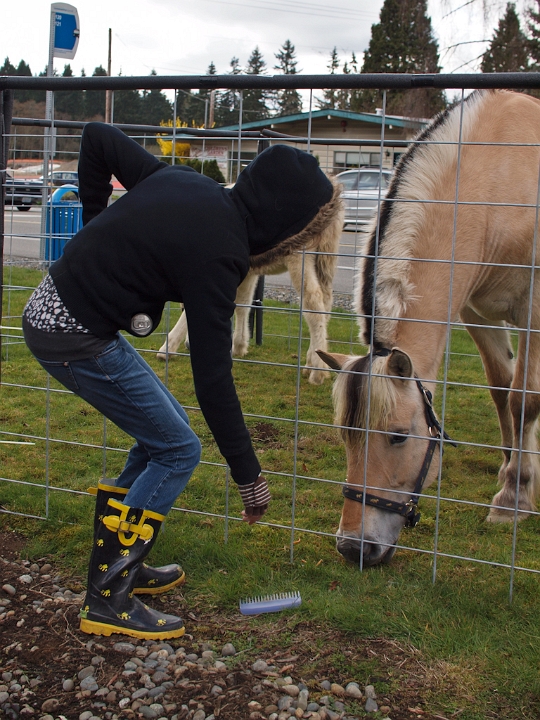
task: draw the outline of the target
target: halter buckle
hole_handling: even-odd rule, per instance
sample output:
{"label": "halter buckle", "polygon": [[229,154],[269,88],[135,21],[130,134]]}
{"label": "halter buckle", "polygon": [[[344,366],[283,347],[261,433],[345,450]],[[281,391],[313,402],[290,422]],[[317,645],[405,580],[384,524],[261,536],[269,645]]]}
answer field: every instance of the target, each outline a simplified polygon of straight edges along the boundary
{"label": "halter buckle", "polygon": [[421,518],[421,514],[418,510],[417,502],[411,498],[405,505],[408,509],[408,511],[405,517],[406,517],[405,527],[412,528],[416,526],[419,522]]}

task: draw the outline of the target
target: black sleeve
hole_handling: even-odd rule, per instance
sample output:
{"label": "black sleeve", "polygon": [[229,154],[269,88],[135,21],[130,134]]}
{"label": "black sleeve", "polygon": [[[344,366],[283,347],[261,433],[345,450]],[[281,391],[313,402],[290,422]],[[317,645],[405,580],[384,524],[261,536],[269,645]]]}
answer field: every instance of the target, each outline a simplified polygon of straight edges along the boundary
{"label": "black sleeve", "polygon": [[85,225],[107,207],[108,200],[112,192],[111,177],[113,174],[128,191],[147,177],[167,165],[156,158],[118,129],[108,124],[93,122],[86,125],[82,134],[78,168],[79,178],[79,194],[83,207],[83,224]]}
{"label": "black sleeve", "polygon": [[260,465],[253,449],[250,436],[245,424],[240,403],[235,388],[232,372],[231,344],[232,340],[232,318],[235,307],[236,290],[243,276],[233,260],[222,259],[211,267],[207,264],[205,273],[195,273],[194,281],[184,288],[183,299],[187,317],[190,343],[190,354],[196,394],[203,414],[220,450],[230,467],[233,479],[240,485],[254,482],[261,471]]}

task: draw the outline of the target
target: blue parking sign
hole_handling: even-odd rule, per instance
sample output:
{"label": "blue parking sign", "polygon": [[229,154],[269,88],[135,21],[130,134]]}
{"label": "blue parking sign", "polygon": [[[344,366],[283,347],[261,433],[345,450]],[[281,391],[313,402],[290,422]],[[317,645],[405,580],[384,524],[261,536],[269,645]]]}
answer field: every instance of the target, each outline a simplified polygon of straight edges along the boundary
{"label": "blue parking sign", "polygon": [[77,10],[74,6],[64,3],[53,3],[51,6],[51,15],[52,27],[54,31],[53,44],[53,56],[73,59],[78,46],[80,30],[79,29],[79,19]]}

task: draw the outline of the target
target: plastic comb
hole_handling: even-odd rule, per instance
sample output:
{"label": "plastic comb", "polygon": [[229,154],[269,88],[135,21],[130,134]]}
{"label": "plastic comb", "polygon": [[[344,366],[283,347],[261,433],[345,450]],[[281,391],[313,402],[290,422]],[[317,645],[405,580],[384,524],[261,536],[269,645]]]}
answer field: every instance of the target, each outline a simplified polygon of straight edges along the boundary
{"label": "plastic comb", "polygon": [[299,606],[301,605],[301,598],[300,593],[296,592],[276,594],[248,599],[244,599],[240,601],[240,612],[245,615],[254,615],[262,613],[275,612]]}

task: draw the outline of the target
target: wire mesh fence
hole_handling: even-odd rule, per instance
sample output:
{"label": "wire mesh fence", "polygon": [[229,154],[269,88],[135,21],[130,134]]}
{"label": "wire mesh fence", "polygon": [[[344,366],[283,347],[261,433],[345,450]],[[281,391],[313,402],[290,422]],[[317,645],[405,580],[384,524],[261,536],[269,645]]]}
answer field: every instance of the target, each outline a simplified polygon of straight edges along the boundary
{"label": "wire mesh fence", "polygon": [[[119,126],[155,154],[175,163],[197,158],[202,167],[212,160],[229,186],[261,149],[273,143],[287,143],[316,155],[327,174],[341,176],[347,221],[338,246],[330,252],[305,251],[298,269],[266,277],[258,299],[238,297],[237,333],[242,309],[264,306],[255,319],[261,343],[235,352],[235,376],[246,419],[264,471],[275,489],[277,514],[264,523],[289,534],[289,560],[294,561],[297,537],[318,535],[333,543],[340,518],[339,551],[361,567],[390,559],[395,550],[424,554],[435,581],[439,560],[485,564],[508,571],[510,595],[516,571],[540,572],[534,551],[534,529],[539,518],[533,501],[537,482],[535,348],[537,334],[535,285],[540,139],[524,132],[515,113],[490,135],[467,88],[538,88],[540,80],[535,73],[485,76],[387,76],[254,79],[262,86],[283,82],[310,89],[310,108],[293,122],[244,123],[222,130],[170,127],[123,125]],[[3,138],[7,141],[3,243],[2,398],[0,504],[4,513],[47,520],[52,497],[85,494],[87,483],[119,473],[131,440],[46,377],[27,351],[20,327],[24,302],[57,257],[48,250],[54,230],[50,198],[63,173],[74,173],[82,123],[54,120],[15,119]],[[159,329],[148,339],[131,339],[185,406],[205,448],[201,465],[173,511],[221,520],[226,541],[231,523],[240,520],[228,471],[206,430],[190,383],[189,350],[168,335],[181,319],[181,307],[170,302]],[[314,90],[357,82],[366,87],[398,87],[408,91],[423,84],[460,90],[454,110],[430,127],[427,120],[387,116],[384,106],[374,114],[314,110]],[[306,267],[314,257],[332,258],[332,309],[314,303],[307,285]],[[69,87],[147,87],[149,79],[124,78],[48,79],[39,85],[53,91]],[[156,87],[230,87],[240,93],[254,78],[156,78]],[[472,252],[472,243],[500,243],[511,227],[530,244],[525,253]],[[324,365],[309,347],[315,319],[320,317],[334,363]],[[354,423],[353,398],[331,391],[332,382],[344,387],[357,389],[366,378],[363,421]],[[410,420],[426,414],[425,388],[431,388],[441,432]],[[413,364],[404,371],[388,365],[395,345],[408,350]],[[24,176],[35,178],[25,199],[19,199],[8,183]],[[503,507],[506,531],[477,531]],[[418,500],[424,517],[416,528],[399,533]],[[392,390],[381,419],[378,406],[381,381],[406,390]],[[32,78],[2,78],[3,92],[13,87],[40,81]],[[471,276],[485,278],[470,289],[468,302],[457,302]],[[497,509],[492,502],[498,475],[506,492]],[[434,457],[419,487],[414,482],[425,466],[427,446]],[[360,497],[341,499],[345,479]],[[534,189],[524,169],[525,163],[537,169]],[[494,268],[512,278],[498,288]],[[111,202],[118,201],[126,190],[114,183]],[[446,191],[433,192],[442,177],[450,178]],[[503,429],[502,440],[491,398],[495,400]],[[387,500],[404,510],[379,510]],[[218,488],[214,502],[207,501],[212,482]],[[170,143],[165,157],[157,137]],[[486,278],[493,276],[494,289],[485,290]],[[418,450],[395,453],[408,443]],[[458,447],[448,449],[445,431]],[[521,176],[527,192],[517,192]],[[508,353],[516,355],[517,374]],[[520,285],[519,297],[508,288]],[[69,510],[59,517],[69,522]]]}

